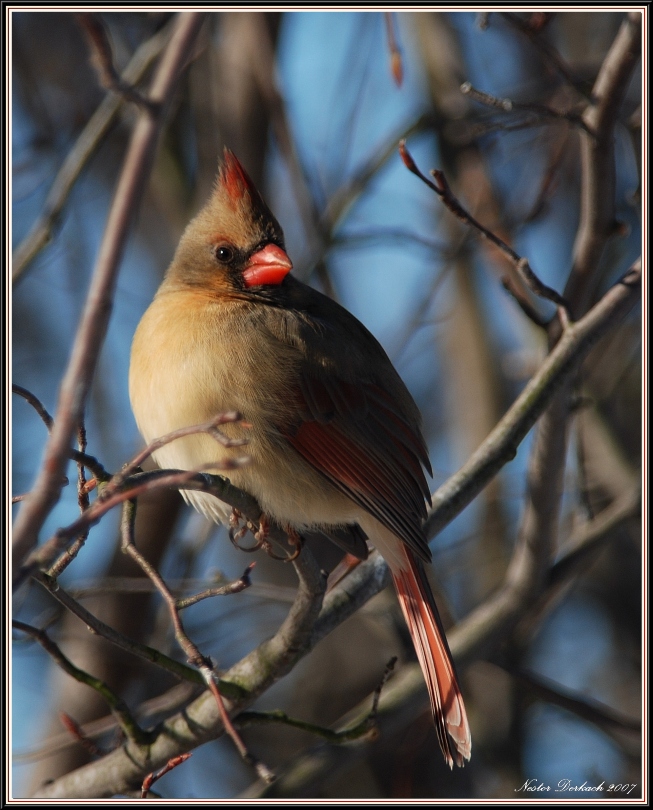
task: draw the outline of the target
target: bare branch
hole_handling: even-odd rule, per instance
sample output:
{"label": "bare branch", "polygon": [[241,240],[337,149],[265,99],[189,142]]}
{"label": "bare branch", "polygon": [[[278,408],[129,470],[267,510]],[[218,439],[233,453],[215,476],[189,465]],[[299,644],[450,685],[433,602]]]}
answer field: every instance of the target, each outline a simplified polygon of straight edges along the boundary
{"label": "bare branch", "polygon": [[533,26],[529,22],[525,22],[514,13],[502,13],[501,15],[507,22],[526,36],[548,64],[572,87],[585,98],[591,99],[587,89],[581,82],[574,77],[569,67],[564,61],[556,49],[542,38],[537,36],[541,29],[538,25]]}
{"label": "bare branch", "polygon": [[[430,171],[436,182],[430,181],[419,169],[406,147],[404,139],[399,144],[399,152],[406,167],[434,191],[440,198],[446,207],[459,219],[466,224],[474,228],[486,239],[493,243],[512,263],[528,287],[537,295],[556,304],[562,312],[564,324],[567,320],[563,313],[567,311],[567,305],[563,297],[551,288],[543,284],[531,268],[527,259],[519,256],[507,243],[480,223],[468,213],[453,194],[443,172],[438,170]],[[519,291],[513,287],[511,279],[505,278],[503,282],[505,286],[509,287],[512,294],[519,300],[523,297]]]}
{"label": "bare branch", "polygon": [[[46,199],[43,210],[24,239],[14,251],[12,259],[12,283],[16,284],[23,276],[30,263],[41,250],[48,244],[71,191],[86,165],[99,146],[118,113],[124,101],[123,97],[114,93],[109,93],[89,120],[59,170]],[[122,74],[122,80],[127,84],[134,85],[141,80],[152,63],[159,55],[169,39],[173,24],[168,24],[140,47],[136,52]]]}
{"label": "bare branch", "polygon": [[36,640],[65,672],[79,682],[92,688],[96,691],[105,699],[118,723],[128,739],[140,745],[147,745],[152,738],[150,734],[142,730],[131,714],[127,706],[121,698],[114,693],[106,683],[75,666],[61,651],[59,647],[51,640],[45,631],[38,629],[18,620],[13,620],[12,626]]}
{"label": "bare branch", "polygon": [[426,525],[427,536],[433,537],[471,502],[478,493],[505,463],[513,458],[520,442],[536,421],[560,385],[570,376],[602,334],[622,317],[634,305],[640,294],[641,262],[638,261],[631,269],[584,318],[568,327],[562,338],[486,440],[457,473],[450,477],[434,494]]}
{"label": "bare branch", "polygon": [[[67,549],[71,541],[78,533],[95,524],[109,511],[116,506],[149,491],[166,488],[181,489],[197,489],[211,492],[214,476],[207,476],[195,471],[177,471],[157,470],[149,473],[136,474],[127,479],[118,491],[114,488],[103,497],[96,500],[77,520],[65,527],[61,528],[52,536],[29,555],[22,566],[14,574],[14,587],[18,587],[24,580],[38,568],[51,564],[59,553]],[[234,469],[248,463],[248,459],[234,458],[207,465],[210,469]],[[52,569],[60,572],[74,558],[67,554],[65,558],[56,562]],[[222,484],[218,483],[219,490]]]}
{"label": "bare branch", "polygon": [[564,120],[584,130],[589,136],[593,134],[580,114],[570,111],[562,112],[543,105],[531,103],[515,102],[510,99],[497,97],[474,88],[470,82],[464,82],[459,89],[463,94],[484,105],[507,113],[515,111],[531,113],[541,118],[560,121]]}
{"label": "bare branch", "polygon": [[229,595],[241,592],[251,586],[250,574],[257,563],[251,562],[247,567],[239,579],[226,585],[210,588],[192,596],[176,600],[177,609],[180,610],[195,604],[205,599],[220,595]]}
{"label": "bare branch", "polygon": [[531,672],[509,670],[510,674],[538,696],[548,702],[561,707],[611,733],[615,731],[621,731],[633,734],[641,734],[641,721],[627,717],[611,708],[593,700],[575,695],[558,684]]}
{"label": "bare branch", "polygon": [[259,776],[271,781],[273,777],[271,771],[261,762],[250,753],[232,723],[215,680],[211,660],[201,653],[197,646],[186,633],[182,622],[177,601],[156,569],[140,554],[134,543],[134,524],[136,513],[136,502],[130,501],[123,507],[122,532],[122,550],[134,560],[153,583],[167,604],[175,633],[175,638],[187,657],[189,663],[198,669],[216,702],[224,728],[244,761],[254,767]]}
{"label": "bare branch", "polygon": [[220,414],[207,422],[197,425],[180,428],[154,440],[141,451],[117,474],[113,477],[106,491],[116,490],[123,486],[129,475],[133,472],[158,449],[180,438],[201,433],[207,433],[225,447],[235,447],[247,444],[247,439],[231,439],[217,429],[217,425],[242,421],[242,417],[235,412]]}
{"label": "bare branch", "polygon": [[581,142],[581,216],[574,251],[573,265],[564,293],[576,317],[586,310],[594,292],[598,277],[596,271],[608,239],[615,234],[615,184],[614,130],[620,107],[641,51],[641,35],[642,13],[634,12],[627,15],[601,67],[593,89],[594,103],[587,108],[583,116],[587,125],[594,133],[594,137],[583,136]]}
{"label": "bare branch", "polygon": [[397,87],[401,87],[403,80],[403,63],[401,53],[397,43],[395,28],[395,20],[392,12],[385,11],[384,14],[388,43],[388,48],[390,55],[390,66],[392,76]]}
{"label": "bare branch", "polygon": [[[70,448],[68,457],[72,460],[91,470],[96,478],[101,481],[108,481],[111,476],[97,459],[79,450]],[[21,386],[12,383],[12,392],[24,398],[37,412],[46,426],[50,433],[54,425],[54,421],[42,402],[31,392]]]}
{"label": "bare branch", "polygon": [[96,15],[86,12],[76,14],[77,19],[85,34],[91,50],[91,62],[98,73],[101,84],[106,89],[120,93],[126,99],[151,112],[156,112],[156,107],[154,103],[140,94],[133,86],[123,80],[114,66],[112,52],[106,30]]}
{"label": "bare branch", "polygon": [[141,792],[141,798],[146,799],[153,784],[166,774],[187,760],[191,756],[190,752],[179,755],[170,759],[164,767],[155,772],[151,773],[143,780]]}
{"label": "bare branch", "polygon": [[135,128],[108,219],[95,271],[68,367],[62,380],[54,428],[46,448],[44,461],[30,494],[23,504],[15,523],[13,541],[13,562],[15,571],[19,571],[23,561],[37,542],[39,532],[47,516],[59,497],[70,443],[84,407],[103,340],[107,329],[120,260],[148,177],[163,119],[163,112],[169,103],[179,75],[185,66],[206,13],[180,13],[176,28],[152,82],[149,100],[159,106],[159,113],[142,112]]}
{"label": "bare branch", "polygon": [[[134,710],[134,715],[143,721],[150,720],[160,714],[166,714],[181,708],[197,695],[197,687],[190,683],[182,683],[173,687],[163,694],[145,701]],[[76,740],[71,739],[70,734],[67,732],[54,735],[38,742],[38,746],[15,754],[13,758],[15,763],[23,763],[34,762],[64,750],[76,744]],[[87,739],[91,740],[118,728],[118,724],[112,714],[80,725],[80,732]]]}
{"label": "bare branch", "polygon": [[195,669],[171,658],[157,650],[127,637],[117,631],[96,617],[66,592],[60,584],[45,574],[38,573],[33,576],[57,601],[80,619],[90,631],[104,638],[111,643],[133,655],[152,664],[156,665],[182,679],[200,685],[204,684],[202,677]]}
{"label": "bare branch", "polygon": [[[156,742],[148,748],[131,745],[113,752],[99,762],[70,773],[43,787],[41,794],[97,797],[131,789],[134,784],[139,784],[146,774],[165,764],[169,759],[220,735],[223,728],[214,696],[206,692],[179,714],[171,718],[163,724]],[[223,675],[222,682],[229,682],[239,691],[240,697],[230,698],[226,707],[231,715],[247,707],[275,682],[289,672],[309,648],[314,624],[321,607],[325,584],[325,579],[308,550],[304,551],[293,564],[299,576],[299,589],[294,603],[286,619],[276,634],[253,651]]]}

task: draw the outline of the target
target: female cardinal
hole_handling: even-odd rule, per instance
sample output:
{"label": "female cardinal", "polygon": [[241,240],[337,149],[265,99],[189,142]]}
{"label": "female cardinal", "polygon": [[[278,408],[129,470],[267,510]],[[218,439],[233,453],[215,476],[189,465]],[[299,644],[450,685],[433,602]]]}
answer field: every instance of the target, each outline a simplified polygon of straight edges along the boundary
{"label": "female cardinal", "polygon": [[[251,464],[229,473],[233,484],[255,496],[268,517],[294,531],[320,530],[359,559],[367,557],[367,536],[388,563],[429,692],[440,745],[449,767],[470,759],[471,739],[464,705],[440,619],[423,566],[431,557],[422,527],[429,491],[422,467],[431,471],[417,407],[380,344],[355,317],[335,302],[289,275],[292,265],[284,249],[283,231],[233,153],[227,149],[210,200],[185,230],[167,274],[138,327],[133,341],[129,382],[131,403],[140,431],[147,442],[179,428],[206,422],[223,411],[239,411],[250,427],[227,425],[224,430],[236,438],[247,438]],[[175,440],[154,452],[160,467],[190,470],[207,467],[241,450],[222,446],[207,434],[197,434]],[[220,522],[228,518],[231,508],[210,494],[187,491],[183,497],[206,516]]]}

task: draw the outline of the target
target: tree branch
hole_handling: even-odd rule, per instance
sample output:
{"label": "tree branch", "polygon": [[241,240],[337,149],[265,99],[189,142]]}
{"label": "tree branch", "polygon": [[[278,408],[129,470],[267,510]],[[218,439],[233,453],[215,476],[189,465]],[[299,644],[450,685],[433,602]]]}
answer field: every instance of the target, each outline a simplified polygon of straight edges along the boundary
{"label": "tree branch", "polygon": [[614,201],[615,193],[614,130],[617,118],[627,87],[640,55],[642,12],[632,12],[627,15],[600,69],[592,94],[594,101],[583,114],[583,120],[594,134],[592,138],[581,132],[581,216],[574,251],[573,265],[564,294],[576,317],[586,310],[596,286],[597,278],[596,271],[607,241],[615,232]]}
{"label": "tree branch", "polygon": [[433,537],[470,503],[473,499],[506,462],[514,458],[518,445],[543,411],[557,389],[578,367],[591,348],[605,332],[626,314],[640,297],[641,261],[637,261],[629,271],[584,318],[568,327],[560,340],[493,431],[467,462],[434,493],[426,525],[427,537]]}
{"label": "tree branch", "polygon": [[[362,741],[358,745],[345,747],[328,743],[322,744],[294,757],[285,767],[279,767],[277,780],[270,786],[258,780],[238,798],[288,798],[312,796],[326,778],[333,778],[339,771],[350,767],[368,751],[371,741]],[[630,502],[623,501],[613,504],[572,534],[567,544],[570,551],[550,567],[543,598],[573,578],[581,569],[575,564],[575,550],[585,550],[584,561],[608,538],[619,523],[635,514],[637,507],[631,496]],[[412,721],[429,704],[419,664],[405,664],[385,688],[380,698],[376,719],[376,724],[381,735],[388,738]],[[483,655],[482,635],[475,633],[474,622],[480,610],[489,626],[506,618],[505,605],[507,600],[499,598],[502,592],[512,592],[514,586],[506,579],[497,595],[452,628],[447,634],[450,648],[458,666],[465,666]],[[352,598],[362,592],[369,598],[369,591],[376,593],[375,586],[381,588],[389,579],[387,567],[378,554],[374,554],[343,581],[341,588]],[[599,724],[605,719],[611,729],[617,725],[627,731],[636,731],[637,722],[608,711],[606,716],[591,703],[588,712],[583,712],[584,706],[580,706],[579,716]],[[324,628],[328,633],[336,624],[333,613],[338,615],[342,595],[337,592],[331,601],[327,595],[321,620],[316,627],[316,638],[320,637]],[[364,721],[367,698],[335,725],[336,732]],[[519,603],[519,594],[515,594],[515,613],[522,615],[526,608]],[[558,704],[557,695],[542,695]],[[576,707],[572,700],[565,707],[573,711]],[[495,639],[503,637],[503,633],[494,633]]]}
{"label": "tree branch", "polygon": [[[123,97],[112,92],[106,96],[85,126],[60,168],[48,194],[42,211],[28,233],[15,250],[12,257],[12,284],[20,281],[31,262],[50,241],[57,223],[71,191],[88,162],[99,146],[124,103]],[[138,83],[169,40],[173,25],[169,24],[139,47],[122,74],[122,80],[132,86]]]}
{"label": "tree branch", "polygon": [[54,427],[45,451],[45,457],[33,489],[23,503],[15,524],[12,550],[14,570],[18,571],[23,561],[37,542],[39,532],[48,514],[59,499],[71,440],[84,408],[102,343],[107,330],[118,271],[128,234],[134,221],[153,159],[164,112],[168,105],[180,74],[187,62],[206,13],[193,12],[180,14],[172,37],[152,81],[149,100],[157,105],[158,112],[142,111],[135,127],[109,216],[87,299],[68,366],[62,381]]}
{"label": "tree branch", "polygon": [[36,628],[15,619],[12,623],[14,627],[37,641],[58,665],[69,675],[79,682],[92,688],[102,696],[109,706],[116,720],[128,739],[139,745],[148,745],[152,735],[142,730],[131,714],[125,702],[111,690],[107,684],[74,665],[61,651],[59,647],[51,640],[45,631]]}

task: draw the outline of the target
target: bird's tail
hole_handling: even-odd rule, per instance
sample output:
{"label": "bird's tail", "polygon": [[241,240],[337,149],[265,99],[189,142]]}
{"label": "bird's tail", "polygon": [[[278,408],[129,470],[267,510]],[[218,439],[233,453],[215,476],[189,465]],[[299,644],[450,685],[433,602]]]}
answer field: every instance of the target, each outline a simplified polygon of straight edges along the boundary
{"label": "bird's tail", "polygon": [[464,760],[469,760],[471,753],[471,737],[462,695],[457,680],[451,655],[432,592],[422,565],[409,549],[403,546],[402,550],[405,557],[405,565],[400,569],[392,565],[392,574],[400,605],[407,623],[428,690],[437,734],[445,759],[452,769],[454,761],[458,766],[464,766]]}

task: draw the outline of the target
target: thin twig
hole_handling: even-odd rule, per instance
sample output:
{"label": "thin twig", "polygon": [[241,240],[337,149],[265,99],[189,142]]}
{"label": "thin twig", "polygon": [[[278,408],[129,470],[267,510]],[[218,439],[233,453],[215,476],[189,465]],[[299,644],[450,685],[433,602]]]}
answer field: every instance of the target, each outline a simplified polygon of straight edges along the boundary
{"label": "thin twig", "polygon": [[533,103],[515,102],[510,99],[497,97],[479,90],[466,80],[460,87],[461,94],[468,96],[475,101],[491,108],[506,112],[525,112],[533,114],[541,118],[566,121],[584,130],[588,135],[593,136],[592,132],[580,114],[570,111],[562,112],[543,105]]}
{"label": "thin twig", "polygon": [[501,16],[511,25],[525,35],[547,63],[573,88],[586,99],[591,101],[591,95],[585,85],[574,77],[569,67],[564,61],[556,49],[538,35],[540,28],[524,21],[514,13],[502,13]]}
{"label": "thin twig", "polygon": [[92,740],[86,735],[78,723],[69,715],[65,712],[59,712],[59,718],[69,734],[92,756],[98,757],[104,755],[105,752]]}
{"label": "thin twig", "polygon": [[164,115],[179,77],[191,53],[207,12],[190,12],[177,15],[177,25],[152,82],[149,100],[158,106],[158,113],[142,112],[135,127],[107,222],[96,266],[67,369],[61,383],[55,424],[46,447],[44,460],[29,496],[23,503],[14,526],[12,551],[14,571],[20,572],[23,562],[37,543],[39,532],[47,516],[60,497],[61,483],[72,437],[84,408],[101,348],[108,325],[120,262],[148,177]]}
{"label": "thin twig", "polygon": [[34,576],[37,582],[41,585],[64,607],[78,617],[91,632],[102,637],[119,648],[139,658],[163,669],[182,679],[203,686],[203,681],[197,670],[171,658],[159,651],[125,636],[96,617],[71,596],[66,591],[60,584],[46,574],[38,572]]}
{"label": "thin twig", "polygon": [[184,652],[190,665],[199,668],[203,666],[211,668],[210,661],[199,650],[185,632],[181,618],[177,609],[175,598],[158,572],[143,556],[135,546],[133,537],[136,512],[136,503],[132,499],[124,504],[121,523],[122,551],[133,559],[155,586],[168,606],[173,624],[177,642]]}
{"label": "thin twig", "polygon": [[[435,182],[431,181],[420,171],[405,145],[405,139],[399,142],[399,152],[406,167],[436,193],[448,209],[462,222],[476,229],[481,235],[500,249],[503,254],[510,260],[530,290],[539,296],[556,304],[563,314],[568,308],[565,299],[553,289],[542,283],[531,268],[527,259],[519,256],[507,243],[480,223],[470,214],[463,207],[452,192],[442,170],[431,170]],[[567,318],[563,317],[565,324]]]}
{"label": "thin twig", "polygon": [[55,662],[69,675],[79,682],[91,687],[104,698],[121,728],[129,740],[140,745],[147,745],[153,738],[153,734],[142,729],[133,717],[124,701],[112,691],[108,685],[101,680],[78,668],[63,654],[58,645],[54,643],[44,631],[18,620],[13,620],[12,626],[18,630],[30,636],[41,645]]}
{"label": "thin twig", "polygon": [[275,774],[267,765],[253,755],[248,749],[234,725],[232,721],[222,696],[216,685],[213,672],[209,667],[203,666],[200,670],[210,691],[216,702],[225,732],[230,737],[243,761],[254,769],[259,777],[267,783],[272,783],[275,779]]}
{"label": "thin twig", "polygon": [[[83,530],[69,547],[65,551],[59,561],[60,565],[55,564],[49,571],[50,575],[56,578],[64,569],[69,564],[75,559],[79,552],[83,547],[88,537],[90,529],[88,527]],[[79,509],[82,515],[90,507],[89,491],[85,474],[85,468],[83,462],[77,460],[78,474],[78,479],[77,488]],[[80,453],[85,453],[87,442],[83,416],[78,429],[78,446]]]}
{"label": "thin twig", "polygon": [[[15,250],[12,257],[12,283],[16,284],[23,276],[30,263],[49,242],[71,191],[86,165],[99,146],[123,104],[123,97],[111,92],[103,100],[82,131],[58,172],[48,194],[42,211],[28,233]],[[163,49],[170,37],[174,20],[140,46],[122,74],[122,80],[132,86],[142,79],[147,70]]]}
{"label": "thin twig", "polygon": [[154,103],[140,94],[133,85],[123,80],[113,64],[113,56],[106,30],[96,15],[84,11],[75,15],[86,36],[87,41],[91,50],[91,61],[99,76],[102,86],[106,89],[119,93],[126,99],[151,112],[156,112],[156,107]]}
{"label": "thin twig", "polygon": [[[68,457],[77,463],[82,465],[92,471],[95,477],[101,481],[108,481],[111,477],[111,475],[96,458],[78,450],[70,448]],[[37,412],[46,426],[49,432],[53,429],[54,422],[51,416],[43,404],[34,394],[23,387],[16,384],[12,384],[12,392],[24,398]]]}
{"label": "thin twig", "polygon": [[147,459],[160,448],[180,438],[202,433],[207,433],[225,447],[237,447],[247,444],[247,439],[231,439],[217,429],[217,425],[242,421],[241,415],[236,412],[226,412],[218,415],[206,423],[180,428],[154,440],[143,449],[112,478],[104,493],[109,493],[122,487],[129,476]]}
{"label": "thin twig", "polygon": [[395,30],[394,12],[385,11],[384,14],[390,57],[390,63],[391,73],[397,87],[401,87],[403,80],[403,64],[401,52],[398,46]]}
{"label": "thin twig", "polygon": [[182,610],[207,598],[222,595],[229,595],[241,592],[251,586],[250,574],[256,564],[255,561],[249,564],[239,579],[226,585],[210,588],[194,595],[176,600],[176,605],[178,610]]}
{"label": "thin twig", "polygon": [[622,731],[634,734],[641,734],[641,721],[625,716],[611,708],[589,698],[576,695],[548,679],[534,673],[521,670],[514,671],[509,669],[510,674],[535,694],[548,702],[563,708],[607,731]]}
{"label": "thin twig", "polygon": [[48,431],[51,431],[53,426],[53,418],[38,397],[27,389],[14,383],[12,385],[12,393],[19,395],[31,405],[43,421]]}
{"label": "thin twig", "polygon": [[165,601],[169,611],[177,642],[186,655],[190,665],[198,669],[217,704],[224,727],[243,760],[254,768],[261,778],[272,780],[274,778],[270,769],[250,753],[232,723],[226,706],[215,681],[212,663],[209,658],[203,655],[197,646],[186,633],[180,615],[177,601],[158,571],[146,560],[136,547],[134,541],[134,527],[136,512],[136,502],[130,501],[125,503],[121,525],[122,543],[122,550],[134,560],[153,583]]}
{"label": "thin twig", "polygon": [[167,762],[165,766],[158,770],[147,775],[143,781],[141,791],[141,798],[146,799],[153,784],[166,774],[190,758],[192,754],[187,752],[172,758]]}

